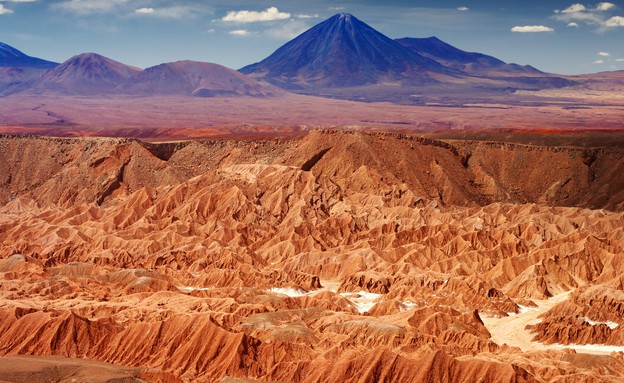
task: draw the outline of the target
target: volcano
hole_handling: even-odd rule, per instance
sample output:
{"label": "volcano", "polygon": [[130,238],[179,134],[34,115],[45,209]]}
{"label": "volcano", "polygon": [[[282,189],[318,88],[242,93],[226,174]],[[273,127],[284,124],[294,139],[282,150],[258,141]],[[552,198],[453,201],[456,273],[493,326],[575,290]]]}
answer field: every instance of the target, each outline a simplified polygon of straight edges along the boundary
{"label": "volcano", "polygon": [[435,73],[452,74],[454,70],[446,67],[431,59],[405,48],[352,15],[343,13],[334,16],[315,26],[289,42],[261,62],[244,67],[240,71],[287,89],[301,89],[306,87],[331,88],[360,86],[385,82],[417,84],[428,83],[435,81],[431,75]]}
{"label": "volcano", "polygon": [[144,70],[132,78],[124,88],[128,93],[139,94],[181,95],[207,97],[224,96],[253,96],[257,97],[272,96],[284,93],[283,90],[267,84],[262,84],[236,71],[217,64],[185,60],[157,65]]}
{"label": "volcano", "polygon": [[30,90],[39,93],[44,93],[48,92],[71,95],[94,95],[115,92],[128,79],[138,73],[140,69],[126,65],[95,53],[85,53],[73,57],[54,69],[47,72],[32,84]]}

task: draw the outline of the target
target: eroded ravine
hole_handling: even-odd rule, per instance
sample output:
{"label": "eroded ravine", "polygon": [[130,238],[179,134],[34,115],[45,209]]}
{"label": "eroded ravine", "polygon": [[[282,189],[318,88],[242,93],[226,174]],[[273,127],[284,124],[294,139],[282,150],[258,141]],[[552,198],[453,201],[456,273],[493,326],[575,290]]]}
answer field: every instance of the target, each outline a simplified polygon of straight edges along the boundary
{"label": "eroded ravine", "polygon": [[533,300],[535,307],[520,306],[520,313],[508,313],[508,315],[498,316],[480,315],[486,327],[491,334],[494,342],[500,345],[506,344],[513,347],[517,347],[524,351],[533,351],[538,350],[543,351],[556,349],[556,347],[533,341],[534,334],[526,326],[538,323],[540,321],[539,316],[547,311],[557,304],[566,300],[569,296],[571,292],[565,292],[544,300]]}

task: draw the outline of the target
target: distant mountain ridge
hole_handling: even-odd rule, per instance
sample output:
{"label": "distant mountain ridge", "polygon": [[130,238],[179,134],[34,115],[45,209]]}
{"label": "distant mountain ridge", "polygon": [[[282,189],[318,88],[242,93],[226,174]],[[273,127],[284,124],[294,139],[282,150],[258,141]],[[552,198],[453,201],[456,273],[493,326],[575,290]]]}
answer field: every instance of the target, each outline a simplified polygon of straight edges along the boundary
{"label": "distant mountain ridge", "polygon": [[22,92],[38,94],[51,94],[89,96],[102,95],[139,95],[143,96],[158,95],[174,95],[208,97],[223,96],[244,96],[265,97],[283,94],[283,90],[268,84],[262,84],[236,71],[217,64],[189,61],[182,61],[162,64],[142,70],[119,62],[95,53],[85,53],[76,56],[28,81],[14,84],[5,90],[6,94]]}
{"label": "distant mountain ridge", "polygon": [[401,38],[395,40],[398,44],[423,56],[431,59],[447,67],[459,70],[466,73],[473,74],[492,72],[503,73],[511,73],[529,75],[538,75],[544,73],[530,66],[523,66],[515,64],[509,64],[492,56],[487,55],[480,53],[463,51],[433,36],[428,38]]}
{"label": "distant mountain ridge", "polygon": [[145,69],[132,78],[121,87],[125,90],[137,94],[173,94],[205,97],[224,96],[273,96],[283,93],[281,89],[268,85],[260,83],[236,71],[217,64],[185,60],[162,64]]}

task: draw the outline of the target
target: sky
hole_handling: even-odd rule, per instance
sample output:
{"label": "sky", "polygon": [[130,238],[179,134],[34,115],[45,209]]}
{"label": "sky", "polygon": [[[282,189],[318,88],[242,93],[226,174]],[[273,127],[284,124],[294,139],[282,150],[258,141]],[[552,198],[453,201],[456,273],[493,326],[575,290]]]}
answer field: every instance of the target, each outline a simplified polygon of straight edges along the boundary
{"label": "sky", "polygon": [[391,38],[435,36],[460,49],[488,54],[508,62],[531,65],[548,72],[563,74],[575,74],[624,69],[624,1],[598,2],[511,0],[476,1],[466,0],[332,0],[276,0],[272,1],[240,0],[221,1],[174,0],[0,0],[0,40],[32,56],[60,62],[80,53],[95,52],[126,64],[144,68],[162,63],[186,59],[216,63],[235,69],[262,60],[290,39],[337,13],[350,13]]}

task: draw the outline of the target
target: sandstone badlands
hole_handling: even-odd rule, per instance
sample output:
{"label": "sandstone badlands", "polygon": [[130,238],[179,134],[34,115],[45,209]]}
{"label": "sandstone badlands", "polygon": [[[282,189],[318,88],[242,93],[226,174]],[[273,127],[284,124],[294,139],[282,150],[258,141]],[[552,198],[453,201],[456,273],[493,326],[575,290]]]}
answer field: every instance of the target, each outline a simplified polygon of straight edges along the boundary
{"label": "sandstone badlands", "polygon": [[404,135],[324,130],[289,138],[148,143],[132,139],[0,137],[0,355],[0,381],[21,382],[59,382],[83,381],[122,382],[219,382],[262,381],[322,382],[620,382],[624,380],[623,330],[624,289],[624,150],[619,146],[530,145],[503,142],[421,138]]}

